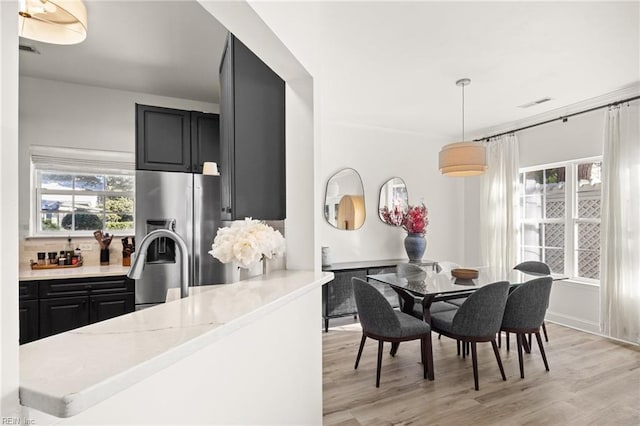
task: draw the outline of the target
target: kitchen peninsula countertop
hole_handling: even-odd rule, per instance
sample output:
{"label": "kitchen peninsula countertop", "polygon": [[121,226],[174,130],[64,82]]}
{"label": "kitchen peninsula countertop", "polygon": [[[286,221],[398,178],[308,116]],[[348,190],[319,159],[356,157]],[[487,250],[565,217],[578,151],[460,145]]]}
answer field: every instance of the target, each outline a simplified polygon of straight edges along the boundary
{"label": "kitchen peninsula countertop", "polygon": [[127,274],[130,268],[129,266],[122,266],[118,264],[111,265],[83,266],[72,268],[44,269],[31,269],[27,266],[19,268],[19,281],[25,281],[57,279],[86,278],[108,276],[122,276]]}
{"label": "kitchen peninsula countertop", "polygon": [[60,417],[73,416],[144,379],[252,322],[259,320],[275,310],[333,279],[333,273],[305,271],[282,271],[231,284],[194,287],[190,297],[173,301],[39,340],[20,346],[20,404]]}

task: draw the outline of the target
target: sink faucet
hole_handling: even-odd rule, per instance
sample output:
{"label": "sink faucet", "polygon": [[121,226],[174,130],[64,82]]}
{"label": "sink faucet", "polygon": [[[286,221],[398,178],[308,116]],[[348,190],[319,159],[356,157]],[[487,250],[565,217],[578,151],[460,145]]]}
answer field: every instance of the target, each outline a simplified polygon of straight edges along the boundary
{"label": "sink faucet", "polygon": [[134,279],[138,279],[142,276],[142,272],[144,268],[147,249],[154,240],[161,237],[165,237],[174,241],[178,247],[180,255],[181,269],[181,298],[188,297],[189,277],[189,272],[188,249],[184,240],[176,233],[168,229],[158,229],[149,233],[143,238],[137,251],[138,252],[128,273],[127,277]]}

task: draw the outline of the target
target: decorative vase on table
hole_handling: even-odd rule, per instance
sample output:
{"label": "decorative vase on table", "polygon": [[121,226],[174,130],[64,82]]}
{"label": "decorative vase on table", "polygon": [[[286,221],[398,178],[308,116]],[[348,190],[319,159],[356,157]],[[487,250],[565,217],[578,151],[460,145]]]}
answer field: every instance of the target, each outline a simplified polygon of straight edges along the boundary
{"label": "decorative vase on table", "polygon": [[426,249],[426,241],[424,233],[408,233],[404,240],[404,244],[406,252],[410,262],[416,263],[421,261],[423,256]]}

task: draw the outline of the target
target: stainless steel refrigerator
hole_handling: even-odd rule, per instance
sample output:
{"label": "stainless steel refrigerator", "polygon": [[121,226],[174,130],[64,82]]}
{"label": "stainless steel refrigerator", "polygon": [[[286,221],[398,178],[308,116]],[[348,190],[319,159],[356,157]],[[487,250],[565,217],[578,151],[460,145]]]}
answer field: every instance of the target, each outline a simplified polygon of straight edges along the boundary
{"label": "stainless steel refrigerator", "polygon": [[[220,205],[220,178],[216,176],[173,172],[136,171],[136,240],[139,244],[145,235],[155,229],[163,228],[172,229],[183,238],[189,249],[190,286],[225,283],[230,275],[232,266],[222,264],[208,254],[218,228],[221,224],[219,219]],[[141,279],[136,280],[135,304],[138,309],[165,302],[168,288],[180,287],[179,253],[173,241],[160,237],[152,243],[146,253],[137,253],[137,255],[146,255],[145,266]]]}

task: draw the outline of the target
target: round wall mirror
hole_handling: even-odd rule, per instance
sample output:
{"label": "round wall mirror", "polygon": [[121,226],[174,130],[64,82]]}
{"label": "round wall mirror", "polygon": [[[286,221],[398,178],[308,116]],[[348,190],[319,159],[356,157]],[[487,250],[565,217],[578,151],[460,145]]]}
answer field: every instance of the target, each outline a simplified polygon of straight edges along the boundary
{"label": "round wall mirror", "polygon": [[366,215],[364,197],[364,190],[361,178],[357,171],[351,168],[346,168],[337,172],[328,180],[325,195],[324,215],[327,222],[337,229],[350,230],[354,230],[358,229],[363,225]]}
{"label": "round wall mirror", "polygon": [[383,219],[383,211],[393,211],[396,207],[401,211],[406,211],[408,207],[408,194],[405,182],[401,177],[393,177],[384,183],[380,189],[379,204],[379,218],[385,223],[394,226]]}

